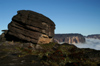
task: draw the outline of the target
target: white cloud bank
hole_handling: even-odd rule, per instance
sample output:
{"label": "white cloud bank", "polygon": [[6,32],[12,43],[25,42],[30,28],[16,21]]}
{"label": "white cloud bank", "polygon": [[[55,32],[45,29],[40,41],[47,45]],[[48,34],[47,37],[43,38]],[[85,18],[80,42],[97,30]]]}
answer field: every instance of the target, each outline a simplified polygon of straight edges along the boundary
{"label": "white cloud bank", "polygon": [[90,39],[86,38],[86,42],[84,43],[79,43],[74,45],[77,46],[79,48],[89,48],[97,50],[100,50],[100,40],[98,39]]}

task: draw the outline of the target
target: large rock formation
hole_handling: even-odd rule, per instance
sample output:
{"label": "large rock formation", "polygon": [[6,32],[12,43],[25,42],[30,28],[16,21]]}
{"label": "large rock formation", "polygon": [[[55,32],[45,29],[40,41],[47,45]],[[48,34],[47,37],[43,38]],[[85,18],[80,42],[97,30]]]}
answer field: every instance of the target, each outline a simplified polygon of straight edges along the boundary
{"label": "large rock formation", "polygon": [[89,38],[100,39],[100,34],[95,34],[91,35],[89,35],[85,38]]}
{"label": "large rock formation", "polygon": [[12,19],[11,23],[9,23],[8,27],[8,31],[5,36],[7,40],[13,41],[11,40],[16,41],[21,41],[35,43],[39,43],[40,44],[52,42],[54,34],[55,25],[54,22],[47,17],[43,15],[32,11],[26,10],[21,10],[17,12],[17,16],[16,14]]}
{"label": "large rock formation", "polygon": [[55,34],[55,38],[54,36],[55,39],[53,40],[59,43],[61,42],[66,43],[72,44],[79,43],[84,43],[85,41],[84,35],[83,37],[81,34]]}

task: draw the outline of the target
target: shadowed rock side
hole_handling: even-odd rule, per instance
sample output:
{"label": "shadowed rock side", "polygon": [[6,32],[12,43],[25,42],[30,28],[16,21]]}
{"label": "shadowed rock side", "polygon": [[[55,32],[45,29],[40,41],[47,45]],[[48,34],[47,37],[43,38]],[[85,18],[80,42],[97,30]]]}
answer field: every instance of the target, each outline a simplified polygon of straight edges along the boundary
{"label": "shadowed rock side", "polygon": [[81,34],[55,34],[54,41],[59,43],[62,42],[71,44],[80,43],[84,43],[85,41],[84,35],[83,37]]}
{"label": "shadowed rock side", "polygon": [[89,38],[100,39],[100,34],[95,34],[91,35],[89,35],[85,38]]}
{"label": "shadowed rock side", "polygon": [[5,37],[7,38],[5,39],[12,41],[10,40],[19,41],[29,42],[42,44],[45,43],[43,44],[47,43],[52,42],[54,34],[55,25],[53,21],[50,20],[50,19],[43,15],[32,11],[26,10],[21,10],[17,12],[17,16],[16,14],[12,19],[11,23],[9,23],[8,27],[8,31]]}

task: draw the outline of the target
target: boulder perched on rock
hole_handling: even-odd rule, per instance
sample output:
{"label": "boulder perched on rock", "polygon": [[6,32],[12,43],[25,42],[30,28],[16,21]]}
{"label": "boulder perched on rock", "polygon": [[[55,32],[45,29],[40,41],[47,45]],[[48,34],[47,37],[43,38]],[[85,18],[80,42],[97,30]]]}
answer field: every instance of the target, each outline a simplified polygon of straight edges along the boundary
{"label": "boulder perched on rock", "polygon": [[28,10],[21,10],[17,12],[17,16],[16,14],[12,19],[11,23],[9,23],[8,27],[8,31],[5,37],[7,38],[5,39],[12,41],[12,40],[15,41],[21,41],[35,43],[43,44],[44,43],[48,43],[53,41],[54,33],[55,26],[54,22],[47,17],[41,14]]}

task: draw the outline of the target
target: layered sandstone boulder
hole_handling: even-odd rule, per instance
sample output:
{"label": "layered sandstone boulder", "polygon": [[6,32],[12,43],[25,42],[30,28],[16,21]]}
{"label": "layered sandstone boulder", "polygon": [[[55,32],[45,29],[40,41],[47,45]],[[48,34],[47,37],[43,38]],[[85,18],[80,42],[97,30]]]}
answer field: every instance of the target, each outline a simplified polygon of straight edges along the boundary
{"label": "layered sandstone boulder", "polygon": [[10,40],[16,41],[20,41],[29,42],[43,44],[44,43],[48,43],[53,41],[54,33],[55,26],[54,22],[47,17],[43,15],[32,11],[26,10],[21,10],[17,12],[17,16],[16,14],[12,19],[11,23],[9,23],[8,27],[8,31],[5,37],[7,38],[5,39],[12,41]]}

